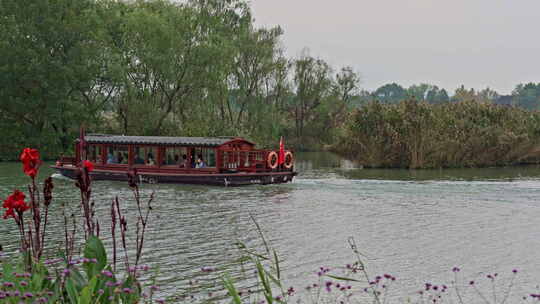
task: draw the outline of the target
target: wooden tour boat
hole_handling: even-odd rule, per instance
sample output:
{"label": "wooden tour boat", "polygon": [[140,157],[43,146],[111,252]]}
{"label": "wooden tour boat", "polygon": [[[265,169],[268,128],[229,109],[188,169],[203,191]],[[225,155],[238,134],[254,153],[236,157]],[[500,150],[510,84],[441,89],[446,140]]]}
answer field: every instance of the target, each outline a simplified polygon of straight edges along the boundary
{"label": "wooden tour boat", "polygon": [[171,183],[234,186],[257,184],[267,184],[291,182],[296,173],[294,169],[294,160],[292,152],[283,149],[282,142],[278,151],[266,150],[256,150],[254,143],[239,137],[172,137],[150,136],[129,136],[98,134],[85,135],[82,131],[80,138],[76,140],[74,157],[61,157],[53,167],[62,175],[73,179],[84,160],[92,161],[94,168],[90,173],[94,180],[127,180],[129,172],[136,173],[139,182],[156,183]]}

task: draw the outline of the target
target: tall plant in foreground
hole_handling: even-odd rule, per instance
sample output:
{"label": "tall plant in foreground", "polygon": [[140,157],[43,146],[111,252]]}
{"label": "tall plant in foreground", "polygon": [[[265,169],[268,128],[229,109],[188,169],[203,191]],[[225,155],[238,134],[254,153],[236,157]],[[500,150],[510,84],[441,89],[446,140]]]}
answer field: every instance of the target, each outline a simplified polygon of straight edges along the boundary
{"label": "tall plant in foreground", "polygon": [[[139,265],[142,254],[144,236],[153,198],[153,193],[144,208],[136,181],[136,172],[132,173],[129,185],[133,190],[139,211],[136,232],[136,259],[134,264],[130,265],[126,240],[127,220],[121,213],[120,204],[117,196],[113,202],[111,210],[113,220],[112,231],[114,243],[114,257],[112,263],[108,261],[106,251],[100,238],[100,226],[95,216],[94,203],[91,198],[91,178],[90,173],[93,169],[93,163],[84,160],[76,175],[76,185],[80,191],[85,243],[81,250],[75,250],[77,224],[73,217],[73,229],[68,232],[68,219],[64,215],[65,247],[59,258],[43,260],[43,252],[46,247],[45,236],[47,225],[48,209],[51,204],[53,196],[52,191],[54,187],[51,177],[45,178],[42,195],[39,193],[35,179],[41,163],[38,150],[26,148],[21,155],[23,170],[31,179],[31,184],[28,188],[30,201],[26,202],[26,195],[17,189],[4,200],[3,206],[5,210],[4,219],[13,218],[18,228],[20,239],[20,255],[7,260],[0,255],[0,302],[5,303],[138,303],[151,303],[157,286],[150,286],[145,292],[143,284],[137,279],[142,271],[148,271],[148,266]],[[116,272],[116,262],[115,215],[120,219],[121,247],[124,251],[125,271]],[[32,217],[24,218],[29,210]],[[83,255],[79,257],[75,255],[82,251]],[[163,303],[163,299],[156,302]]]}

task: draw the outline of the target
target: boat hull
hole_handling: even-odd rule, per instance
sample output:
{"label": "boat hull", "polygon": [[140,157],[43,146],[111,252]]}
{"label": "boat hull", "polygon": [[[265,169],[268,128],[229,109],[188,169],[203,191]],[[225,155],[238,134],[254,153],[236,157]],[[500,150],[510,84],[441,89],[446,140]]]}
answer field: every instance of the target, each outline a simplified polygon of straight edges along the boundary
{"label": "boat hull", "polygon": [[[137,172],[138,182],[147,183],[194,184],[224,186],[238,186],[258,184],[275,184],[291,182],[297,173],[292,171],[286,171],[284,172],[271,172],[249,173],[227,173],[205,174],[185,174],[146,172]],[[89,172],[93,180],[101,180],[128,181],[127,171],[115,170],[96,170]],[[71,166],[51,166],[55,169],[62,175],[71,179],[75,179],[77,167]]]}

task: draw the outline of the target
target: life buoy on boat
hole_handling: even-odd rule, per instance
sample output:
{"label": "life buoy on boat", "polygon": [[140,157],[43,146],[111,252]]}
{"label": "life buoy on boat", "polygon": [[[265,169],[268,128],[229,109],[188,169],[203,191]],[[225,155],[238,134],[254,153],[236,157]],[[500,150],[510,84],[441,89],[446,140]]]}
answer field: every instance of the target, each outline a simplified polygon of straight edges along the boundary
{"label": "life buoy on boat", "polygon": [[288,151],[286,151],[284,157],[284,167],[288,169],[292,168],[294,159],[293,156],[292,152]]}
{"label": "life buoy on boat", "polygon": [[269,168],[273,169],[277,168],[278,164],[278,154],[274,151],[272,151],[268,153],[267,160],[267,164]]}

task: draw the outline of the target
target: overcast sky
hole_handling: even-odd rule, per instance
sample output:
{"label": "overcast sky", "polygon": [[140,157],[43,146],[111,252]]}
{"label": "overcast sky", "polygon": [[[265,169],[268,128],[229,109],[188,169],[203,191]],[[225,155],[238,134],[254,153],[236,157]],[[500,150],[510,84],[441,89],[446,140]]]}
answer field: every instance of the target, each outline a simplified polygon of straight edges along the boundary
{"label": "overcast sky", "polygon": [[516,84],[523,82],[540,82],[540,0],[250,0],[256,25],[267,26],[279,25],[284,29],[283,44],[288,56],[296,58],[304,48],[308,48],[312,56],[321,57],[336,68],[345,65],[352,66],[362,77],[361,88],[372,90],[386,83],[396,82],[404,86],[426,82],[443,87],[452,92],[461,84],[467,87],[481,88],[490,87],[502,94],[510,93]]}

